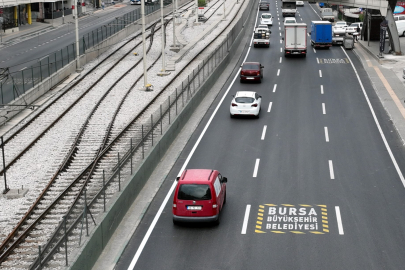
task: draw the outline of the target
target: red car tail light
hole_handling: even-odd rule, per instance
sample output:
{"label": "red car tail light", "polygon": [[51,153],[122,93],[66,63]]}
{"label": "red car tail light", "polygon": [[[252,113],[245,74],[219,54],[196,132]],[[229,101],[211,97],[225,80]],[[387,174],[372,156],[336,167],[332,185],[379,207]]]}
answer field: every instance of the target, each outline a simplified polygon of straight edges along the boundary
{"label": "red car tail light", "polygon": [[257,76],[259,76],[260,75],[260,71],[257,71]]}
{"label": "red car tail light", "polygon": [[230,104],[233,106],[231,107],[233,107],[238,105],[235,103]]}
{"label": "red car tail light", "polygon": [[255,103],[256,104],[252,104],[251,107],[257,107],[259,105]]}
{"label": "red car tail light", "polygon": [[244,71],[242,69],[240,74],[243,75],[244,75]]}

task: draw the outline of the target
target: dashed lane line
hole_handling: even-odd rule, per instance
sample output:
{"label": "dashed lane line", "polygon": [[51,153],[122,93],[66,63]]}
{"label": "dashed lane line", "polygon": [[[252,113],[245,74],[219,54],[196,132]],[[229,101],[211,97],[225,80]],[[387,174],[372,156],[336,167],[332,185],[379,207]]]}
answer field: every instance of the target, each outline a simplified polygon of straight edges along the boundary
{"label": "dashed lane line", "polygon": [[319,70],[319,76],[322,77],[322,72],[323,71]]}
{"label": "dashed lane line", "polygon": [[267,125],[264,125],[262,133],[261,140],[264,140],[265,138],[267,127]]}
{"label": "dashed lane line", "polygon": [[320,86],[321,90],[321,94],[324,94],[324,90],[323,85]]}
{"label": "dashed lane line", "polygon": [[278,69],[277,74],[278,77],[280,73],[280,69]]}
{"label": "dashed lane line", "polygon": [[325,138],[326,142],[329,142],[328,128],[326,127],[324,127],[325,134]]}
{"label": "dashed lane line", "polygon": [[266,112],[270,112],[272,107],[272,102],[269,103],[268,111]]}
{"label": "dashed lane line", "polygon": [[250,213],[251,206],[249,203],[246,207],[245,214],[244,218],[243,223],[241,234],[246,234],[248,222],[249,217]]}
{"label": "dashed lane line", "polygon": [[277,84],[275,84],[273,88],[273,92],[276,92]]}
{"label": "dashed lane line", "polygon": [[335,179],[334,172],[333,164],[332,160],[330,160],[328,161],[329,165],[330,177],[332,180]]}
{"label": "dashed lane line", "polygon": [[335,206],[335,210],[337,219],[338,227],[339,235],[344,235],[344,232],[342,222],[340,211],[340,210],[339,206]]}
{"label": "dashed lane line", "polygon": [[325,103],[322,103],[322,110],[323,114],[326,114]]}
{"label": "dashed lane line", "polygon": [[260,159],[256,159],[254,170],[253,175],[254,178],[258,177],[257,176],[258,171],[260,160]]}

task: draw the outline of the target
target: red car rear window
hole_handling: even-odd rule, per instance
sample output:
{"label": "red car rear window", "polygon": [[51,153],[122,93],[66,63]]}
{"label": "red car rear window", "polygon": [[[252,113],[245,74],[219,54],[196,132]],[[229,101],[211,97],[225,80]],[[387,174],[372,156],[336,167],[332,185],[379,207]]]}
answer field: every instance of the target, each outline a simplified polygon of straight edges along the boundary
{"label": "red car rear window", "polygon": [[211,191],[209,185],[199,184],[181,184],[179,190],[178,195],[178,199],[183,200],[210,200],[211,198]]}
{"label": "red car rear window", "polygon": [[259,66],[255,64],[244,64],[243,66],[243,70],[259,70]]}

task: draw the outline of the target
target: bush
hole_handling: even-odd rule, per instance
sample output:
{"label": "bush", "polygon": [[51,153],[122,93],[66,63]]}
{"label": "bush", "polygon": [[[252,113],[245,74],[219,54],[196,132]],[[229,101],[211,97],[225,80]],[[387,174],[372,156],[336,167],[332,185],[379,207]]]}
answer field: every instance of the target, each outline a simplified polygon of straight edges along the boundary
{"label": "bush", "polygon": [[198,7],[206,7],[206,0],[198,0]]}
{"label": "bush", "polygon": [[362,13],[363,14],[359,14],[359,19],[362,23],[364,20],[364,14]]}

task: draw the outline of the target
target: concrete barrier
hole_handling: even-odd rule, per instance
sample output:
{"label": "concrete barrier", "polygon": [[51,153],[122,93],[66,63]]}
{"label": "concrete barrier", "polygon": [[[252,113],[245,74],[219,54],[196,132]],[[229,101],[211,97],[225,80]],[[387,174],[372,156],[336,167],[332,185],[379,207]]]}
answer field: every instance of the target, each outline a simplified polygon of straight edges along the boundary
{"label": "concrete barrier", "polygon": [[[121,221],[157,165],[164,156],[170,146],[196,108],[213,86],[233,57],[245,33],[246,27],[243,27],[250,17],[248,15],[245,21],[242,21],[243,15],[238,23],[242,24],[240,33],[233,33],[237,35],[227,55],[207,79],[176,118],[171,125],[162,136],[159,142],[153,147],[140,166],[123,188],[121,193],[115,195],[111,200],[105,213],[97,218],[98,224],[91,233],[87,241],[78,252],[77,256],[71,264],[71,270],[82,270],[91,269],[94,264]],[[251,1],[245,11],[250,13],[258,0]]]}

